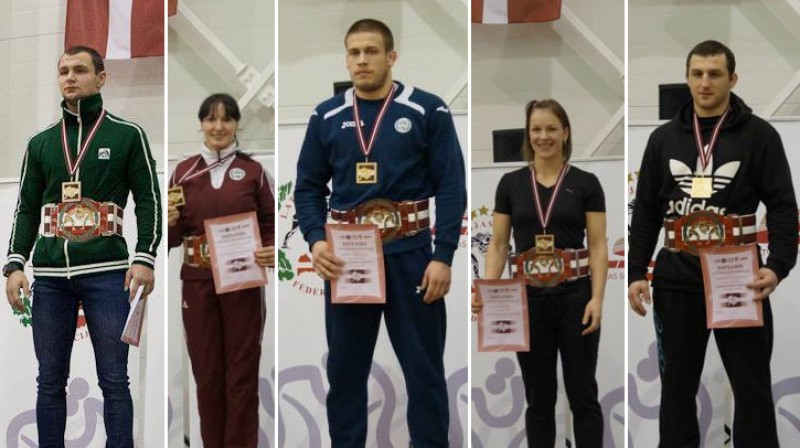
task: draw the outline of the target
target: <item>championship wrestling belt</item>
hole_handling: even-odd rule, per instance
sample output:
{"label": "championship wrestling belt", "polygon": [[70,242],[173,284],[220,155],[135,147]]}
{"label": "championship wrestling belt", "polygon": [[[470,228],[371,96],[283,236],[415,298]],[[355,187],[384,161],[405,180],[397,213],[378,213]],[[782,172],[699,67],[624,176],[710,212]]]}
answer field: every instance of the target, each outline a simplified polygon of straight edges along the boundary
{"label": "championship wrestling belt", "polygon": [[700,249],[708,247],[741,245],[752,244],[756,242],[757,219],[755,214],[743,215],[722,215],[707,211],[701,211],[677,218],[668,218],[664,220],[664,225],[665,234],[664,247],[674,252],[683,251],[697,256]]}
{"label": "championship wrestling belt", "polygon": [[428,199],[417,201],[404,201],[398,202],[385,199],[372,199],[361,204],[352,210],[342,211],[331,209],[331,218],[338,223],[365,224],[374,224],[378,227],[383,243],[385,244],[403,237],[413,236],[430,226],[429,207]]}
{"label": "championship wrestling belt", "polygon": [[563,282],[572,281],[589,275],[589,249],[554,249],[548,252],[537,252],[535,247],[527,251],[509,256],[509,267],[513,278],[523,277],[528,285],[542,288],[551,287]]}
{"label": "championship wrestling belt", "polygon": [[200,267],[211,268],[211,262],[208,242],[205,235],[199,235],[197,236],[186,236],[183,238],[184,258],[184,264],[193,267]]}
{"label": "championship wrestling belt", "polygon": [[42,220],[43,226],[42,237],[61,237],[74,242],[82,242],[98,236],[123,236],[123,219],[124,209],[112,202],[99,202],[83,197],[80,201],[45,204],[42,208]]}

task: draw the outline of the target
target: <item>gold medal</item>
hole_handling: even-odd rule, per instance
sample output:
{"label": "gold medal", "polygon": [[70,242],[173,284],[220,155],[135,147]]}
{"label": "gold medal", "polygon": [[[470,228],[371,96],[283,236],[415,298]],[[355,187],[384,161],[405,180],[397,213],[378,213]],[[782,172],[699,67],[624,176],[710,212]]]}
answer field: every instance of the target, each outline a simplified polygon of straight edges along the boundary
{"label": "gold medal", "polygon": [[185,199],[183,190],[182,186],[179,185],[168,189],[168,200],[169,204],[179,207],[185,205]]}
{"label": "gold medal", "polygon": [[691,198],[711,198],[713,191],[713,179],[710,177],[694,177],[692,181]]}
{"label": "gold medal", "polygon": [[360,162],[356,164],[356,184],[373,184],[377,183],[378,167],[376,162]]}
{"label": "gold medal", "polygon": [[554,234],[536,234],[535,237],[535,254],[550,254],[554,253],[555,246],[554,243]]}
{"label": "gold medal", "polygon": [[72,182],[62,182],[62,202],[77,202],[81,201],[82,197],[81,192],[81,181],[74,181]]}

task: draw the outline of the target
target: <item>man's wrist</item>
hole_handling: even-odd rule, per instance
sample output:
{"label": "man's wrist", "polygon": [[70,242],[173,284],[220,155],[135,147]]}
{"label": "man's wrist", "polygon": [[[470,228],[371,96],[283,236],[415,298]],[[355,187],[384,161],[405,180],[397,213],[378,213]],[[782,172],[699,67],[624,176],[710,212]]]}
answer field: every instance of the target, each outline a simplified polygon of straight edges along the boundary
{"label": "man's wrist", "polygon": [[20,263],[12,261],[6,264],[3,268],[3,276],[6,278],[10,277],[10,275],[17,271],[21,271],[24,270],[24,266]]}

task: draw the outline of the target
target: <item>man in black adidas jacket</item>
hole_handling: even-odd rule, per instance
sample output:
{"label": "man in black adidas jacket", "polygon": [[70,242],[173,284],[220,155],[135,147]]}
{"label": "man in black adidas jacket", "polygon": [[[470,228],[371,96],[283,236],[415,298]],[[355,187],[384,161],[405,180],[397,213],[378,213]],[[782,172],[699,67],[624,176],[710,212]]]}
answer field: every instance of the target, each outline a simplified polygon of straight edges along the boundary
{"label": "man in black adidas jacket", "polygon": [[[720,215],[754,215],[760,203],[766,205],[769,253],[750,286],[763,304],[764,327],[715,330],[715,339],[733,390],[736,403],[733,429],[736,448],[778,448],[775,414],[771,390],[770,362],[773,333],[769,296],[795,264],[797,255],[798,212],[789,166],[779,134],[770,124],[755,115],[743,101],[731,92],[737,81],[734,55],[727,47],[717,41],[707,41],[697,45],[687,56],[686,75],[692,98],[672,120],[656,129],[650,136],[641,165],[629,238],[628,298],[632,309],[643,317],[651,300],[646,272],[664,221],[704,211]],[[709,333],[706,323],[703,277],[698,256],[683,250],[662,248],[658,254],[653,275],[653,303],[662,384],[660,414],[660,447],[701,447],[695,402],[702,372]],[[755,225],[754,221],[747,231],[754,241]]]}

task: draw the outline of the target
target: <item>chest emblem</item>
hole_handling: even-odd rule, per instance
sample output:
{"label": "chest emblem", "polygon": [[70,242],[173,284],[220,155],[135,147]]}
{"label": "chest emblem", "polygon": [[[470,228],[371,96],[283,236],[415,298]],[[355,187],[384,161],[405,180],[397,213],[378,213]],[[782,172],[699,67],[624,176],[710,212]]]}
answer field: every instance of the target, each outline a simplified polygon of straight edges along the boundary
{"label": "chest emblem", "polygon": [[713,169],[711,161],[704,170],[698,166],[697,172],[693,172],[689,166],[680,161],[672,158],[669,163],[670,170],[673,177],[680,188],[687,196],[691,196],[692,186],[692,179],[701,172],[706,177],[712,179],[712,195],[721,191],[730,184],[737,173],[740,165],[739,161],[728,162],[717,168]]}
{"label": "chest emblem", "polygon": [[403,117],[395,121],[394,126],[395,130],[399,133],[403,134],[407,133],[411,130],[412,126],[412,122],[407,118]]}
{"label": "chest emblem", "polygon": [[109,148],[99,148],[98,151],[98,160],[110,160],[111,154],[111,149]]}
{"label": "chest emblem", "polygon": [[242,180],[245,176],[245,172],[243,169],[239,168],[234,168],[229,171],[229,178],[234,181],[238,181]]}

